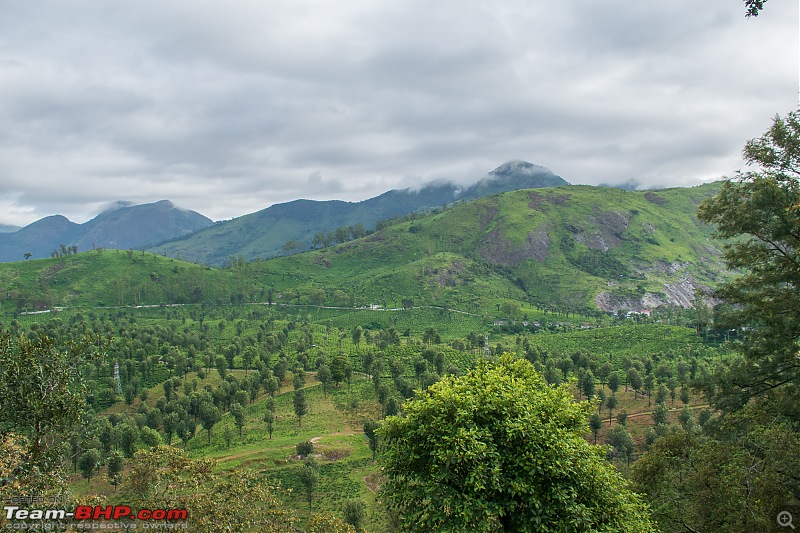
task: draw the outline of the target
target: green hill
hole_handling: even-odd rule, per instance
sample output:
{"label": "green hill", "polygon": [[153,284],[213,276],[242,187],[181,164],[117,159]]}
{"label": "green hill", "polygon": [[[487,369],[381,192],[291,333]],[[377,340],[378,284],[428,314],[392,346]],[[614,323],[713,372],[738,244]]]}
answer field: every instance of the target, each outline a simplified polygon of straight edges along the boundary
{"label": "green hill", "polygon": [[[471,186],[465,187],[449,182],[434,182],[417,189],[392,190],[375,197],[359,202],[299,200],[274,205],[260,211],[217,224],[182,238],[150,248],[151,251],[219,267],[239,255],[250,261],[260,258],[270,258],[312,248],[316,234],[332,232],[338,228],[358,226],[363,230],[372,230],[379,221],[418,212],[425,212],[461,200],[470,200],[512,190],[567,185],[566,181],[546,168],[521,161],[511,161],[502,165]],[[283,246],[291,240],[293,250],[286,251]]]}
{"label": "green hill", "polygon": [[267,284],[283,290],[298,289],[307,294],[316,289],[316,301],[332,304],[346,294],[352,303],[399,306],[406,300],[479,312],[486,310],[499,311],[503,301],[527,302],[541,308],[565,310],[641,311],[664,305],[689,306],[695,289],[708,285],[723,273],[718,246],[711,238],[711,229],[695,220],[696,204],[717,192],[719,184],[710,184],[688,189],[671,189],[659,191],[623,191],[611,188],[575,186],[509,192],[458,205],[437,214],[391,226],[369,237],[334,247],[257,264],[258,276]]}
{"label": "green hill", "polygon": [[0,264],[0,307],[4,310],[32,311],[61,306],[96,307],[166,304],[170,303],[227,302],[236,286],[231,279],[231,273],[138,251],[99,250],[54,258]]}
{"label": "green hill", "polygon": [[696,204],[718,191],[718,183],[688,189],[672,189],[657,191],[625,191],[604,187],[576,186],[516,191],[456,204],[441,212],[395,224],[362,239],[319,250],[266,261],[234,261],[231,267],[219,270],[144,252],[106,250],[57,258],[0,265],[1,305],[21,310],[69,305],[96,306],[196,303],[265,302],[355,307],[377,305],[384,307],[435,305],[478,314],[513,318],[534,307],[543,310],[586,312],[653,309],[661,305],[691,306],[694,289],[708,286],[724,273],[710,229],[695,219]]}

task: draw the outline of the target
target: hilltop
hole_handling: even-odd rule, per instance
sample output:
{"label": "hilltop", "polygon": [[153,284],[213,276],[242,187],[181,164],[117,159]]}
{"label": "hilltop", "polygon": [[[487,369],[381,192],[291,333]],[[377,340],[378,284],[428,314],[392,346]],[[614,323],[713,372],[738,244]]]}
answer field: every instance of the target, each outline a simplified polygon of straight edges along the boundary
{"label": "hilltop", "polygon": [[261,263],[260,276],[266,284],[284,289],[324,290],[327,296],[337,290],[359,301],[375,300],[386,305],[400,305],[403,300],[433,303],[460,309],[498,309],[501,301],[525,302],[541,308],[578,311],[650,310],[661,305],[690,306],[696,289],[707,287],[724,274],[718,243],[712,241],[711,229],[697,221],[695,213],[698,203],[719,191],[718,182],[687,189],[676,188],[657,191],[625,191],[604,187],[572,186],[510,192],[455,205],[439,213],[394,225],[365,238],[335,247]]}
{"label": "hilltop", "polygon": [[418,189],[393,190],[360,202],[299,200],[273,205],[263,210],[214,225],[180,239],[151,248],[150,251],[214,266],[221,266],[234,257],[240,256],[247,260],[269,258],[288,254],[282,247],[291,240],[298,251],[310,249],[316,233],[359,225],[368,230],[373,230],[379,221],[418,212],[424,213],[462,200],[471,200],[503,192],[515,190],[566,185],[566,181],[546,168],[523,161],[510,161],[492,171],[472,185],[467,187],[450,182],[432,182]]}
{"label": "hilltop", "polygon": [[98,248],[141,249],[194,232],[212,224],[211,220],[196,212],[180,208],[166,199],[155,203],[136,205],[125,202],[117,202],[84,224],[77,224],[60,215],[46,217],[14,231],[0,232],[0,262],[18,261],[26,257],[39,258],[51,256],[54,251],[66,252],[69,248],[84,251]]}

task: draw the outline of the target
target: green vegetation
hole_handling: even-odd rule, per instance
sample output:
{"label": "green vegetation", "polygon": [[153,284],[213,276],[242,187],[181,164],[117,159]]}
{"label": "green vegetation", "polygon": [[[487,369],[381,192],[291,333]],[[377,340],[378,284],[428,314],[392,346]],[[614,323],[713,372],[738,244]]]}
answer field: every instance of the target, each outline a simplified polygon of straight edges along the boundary
{"label": "green vegetation", "polygon": [[[629,192],[574,187],[506,193],[390,225],[367,237],[305,254],[249,264],[240,259],[219,270],[140,252],[90,252],[0,266],[0,438],[0,496],[66,493],[78,500],[190,509],[192,530],[271,531],[530,530],[530,522],[560,530],[762,531],[772,526],[780,510],[797,508],[800,455],[798,404],[798,181],[800,121],[792,114],[745,149],[762,170],[733,181],[685,190]],[[720,281],[715,293],[698,296],[689,308],[665,305],[637,314],[644,302],[665,303],[676,272],[690,289]],[[694,207],[702,202],[699,217],[718,226],[728,267],[744,272],[739,278],[718,275],[707,228],[693,219]]]}
{"label": "green vegetation", "polygon": [[402,529],[408,531],[563,531],[577,528],[595,531],[651,531],[646,508],[605,460],[601,449],[590,445],[583,437],[589,404],[574,403],[567,388],[549,388],[529,363],[506,355],[493,364],[481,362],[467,376],[445,379],[429,388],[427,395],[404,406],[405,416],[388,417],[378,432],[385,441],[381,459],[387,479],[384,489],[388,504],[400,517]]}
{"label": "green vegetation", "polygon": [[61,306],[78,307],[204,303],[223,304],[252,302],[358,308],[380,305],[385,308],[430,306],[507,319],[535,320],[554,312],[597,316],[599,311],[640,310],[665,304],[689,305],[695,289],[721,279],[709,228],[694,218],[697,203],[719,191],[719,183],[692,188],[643,192],[576,186],[511,192],[453,206],[441,212],[388,226],[371,235],[333,247],[267,261],[245,262],[242,257],[231,258],[228,268],[216,270],[144,252],[102,251],[0,265],[0,280],[5,289],[0,298],[4,310],[31,311]]}

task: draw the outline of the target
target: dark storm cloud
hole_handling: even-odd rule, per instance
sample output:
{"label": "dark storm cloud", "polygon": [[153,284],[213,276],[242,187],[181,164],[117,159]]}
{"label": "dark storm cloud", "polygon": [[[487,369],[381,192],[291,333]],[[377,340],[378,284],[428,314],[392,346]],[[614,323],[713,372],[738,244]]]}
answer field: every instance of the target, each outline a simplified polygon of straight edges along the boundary
{"label": "dark storm cloud", "polygon": [[740,2],[730,0],[647,2],[571,0],[555,3],[508,0],[492,3],[444,0],[436,3],[407,0],[326,2],[321,0],[123,2],[109,1],[0,2],[0,222],[23,224],[58,211],[80,222],[113,200],[145,202],[166,198],[220,220],[300,197],[362,199],[395,187],[415,186],[432,179],[472,182],[508,159],[524,159],[546,166],[573,183],[612,183],[632,180],[645,185],[688,185],[730,174],[741,166],[739,155],[745,139],[761,134],[775,113],[784,114],[797,104],[797,6],[786,3],[768,7],[757,20],[745,20]]}

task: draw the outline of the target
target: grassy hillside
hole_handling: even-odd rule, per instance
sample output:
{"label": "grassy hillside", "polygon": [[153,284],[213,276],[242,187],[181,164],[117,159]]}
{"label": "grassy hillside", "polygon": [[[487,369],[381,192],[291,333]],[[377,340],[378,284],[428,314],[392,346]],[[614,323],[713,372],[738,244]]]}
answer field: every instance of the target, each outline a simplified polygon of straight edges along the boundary
{"label": "grassy hillside", "polygon": [[355,307],[379,305],[385,308],[432,306],[454,309],[485,317],[532,318],[536,311],[557,311],[590,314],[600,311],[653,309],[661,305],[690,306],[695,289],[713,284],[724,273],[710,229],[700,224],[694,216],[699,201],[716,193],[718,183],[698,187],[647,192],[584,186],[515,191],[458,204],[442,212],[393,225],[364,238],[328,248],[267,261],[234,261],[230,268],[218,270],[148,253],[127,251],[89,252],[66,257],[0,265],[0,304],[18,310],[65,306],[150,305],[182,303],[232,303],[269,301],[280,304]]}
{"label": "grassy hillside", "polygon": [[151,251],[215,266],[224,265],[232,257],[241,256],[250,261],[260,258],[270,258],[287,254],[282,248],[287,241],[293,241],[298,251],[310,249],[316,234],[356,225],[371,230],[380,221],[417,212],[425,212],[461,200],[470,200],[511,190],[567,185],[564,180],[543,167],[520,161],[512,161],[503,164],[469,188],[449,182],[434,182],[417,189],[392,190],[373,198],[358,202],[298,200],[274,205],[257,212],[220,223],[184,238],[153,247]]}
{"label": "grassy hillside", "polygon": [[724,270],[718,260],[719,247],[711,238],[711,229],[699,223],[694,216],[698,203],[718,191],[718,183],[689,189],[672,189],[655,192],[632,191],[584,186],[575,186],[512,192],[477,200],[413,221],[397,224],[366,238],[335,247],[258,264],[258,277],[278,289],[324,290],[324,302],[337,290],[357,302],[376,302],[388,306],[401,306],[404,299],[478,312],[489,310],[498,313],[505,301],[526,302],[541,309],[586,310],[650,309],[664,304],[689,306],[695,289],[715,282]]}
{"label": "grassy hillside", "polygon": [[109,306],[226,301],[236,287],[229,272],[212,270],[207,267],[183,262],[147,253],[135,251],[101,250],[54,258],[0,264],[0,305],[4,311],[31,311],[51,308],[55,306],[97,307]]}

